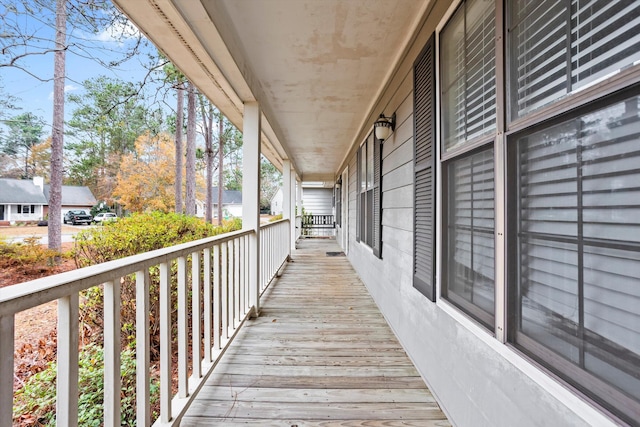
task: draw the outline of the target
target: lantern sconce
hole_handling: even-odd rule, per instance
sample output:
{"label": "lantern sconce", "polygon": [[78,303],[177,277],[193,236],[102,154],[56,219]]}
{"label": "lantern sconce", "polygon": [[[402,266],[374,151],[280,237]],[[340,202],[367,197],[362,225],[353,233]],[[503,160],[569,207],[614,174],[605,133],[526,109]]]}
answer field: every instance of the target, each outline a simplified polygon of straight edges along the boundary
{"label": "lantern sconce", "polygon": [[391,134],[395,130],[396,116],[395,111],[391,117],[385,117],[382,112],[374,124],[375,132],[375,137],[383,143]]}

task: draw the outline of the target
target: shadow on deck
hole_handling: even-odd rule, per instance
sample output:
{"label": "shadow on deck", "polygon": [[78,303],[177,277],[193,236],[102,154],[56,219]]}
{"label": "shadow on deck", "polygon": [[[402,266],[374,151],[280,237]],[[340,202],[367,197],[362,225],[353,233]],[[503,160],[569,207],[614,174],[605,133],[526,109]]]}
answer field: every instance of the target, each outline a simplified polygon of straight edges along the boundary
{"label": "shadow on deck", "polygon": [[447,420],[345,256],[327,256],[327,252],[340,252],[335,240],[301,240],[283,275],[271,285],[263,297],[260,317],[247,322],[206,383],[182,421],[181,426],[199,426],[244,424],[266,426],[451,426]]}

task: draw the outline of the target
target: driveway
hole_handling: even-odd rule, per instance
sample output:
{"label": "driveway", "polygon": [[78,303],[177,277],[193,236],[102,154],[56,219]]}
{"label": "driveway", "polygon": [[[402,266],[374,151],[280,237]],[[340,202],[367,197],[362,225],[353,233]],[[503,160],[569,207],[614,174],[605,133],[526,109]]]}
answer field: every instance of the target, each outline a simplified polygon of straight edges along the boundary
{"label": "driveway", "polygon": [[[40,237],[40,243],[44,245],[48,244],[48,227],[30,226],[11,226],[9,227],[0,227],[0,235],[6,238],[10,242],[20,242],[27,238],[36,237]],[[83,230],[94,226],[84,226],[62,225],[62,234],[61,239],[62,243],[74,242],[74,235]]]}

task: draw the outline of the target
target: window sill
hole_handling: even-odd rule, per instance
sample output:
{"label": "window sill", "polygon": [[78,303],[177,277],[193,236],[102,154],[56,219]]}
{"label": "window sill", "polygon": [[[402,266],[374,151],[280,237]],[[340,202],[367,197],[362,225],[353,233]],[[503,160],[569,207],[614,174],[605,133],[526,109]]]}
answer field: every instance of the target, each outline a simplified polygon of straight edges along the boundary
{"label": "window sill", "polygon": [[438,296],[436,305],[460,325],[466,329],[499,355],[533,381],[549,394],[554,397],[577,416],[590,425],[607,426],[617,426],[618,424],[564,385],[527,359],[514,348],[497,340],[492,333],[470,318],[450,303]]}

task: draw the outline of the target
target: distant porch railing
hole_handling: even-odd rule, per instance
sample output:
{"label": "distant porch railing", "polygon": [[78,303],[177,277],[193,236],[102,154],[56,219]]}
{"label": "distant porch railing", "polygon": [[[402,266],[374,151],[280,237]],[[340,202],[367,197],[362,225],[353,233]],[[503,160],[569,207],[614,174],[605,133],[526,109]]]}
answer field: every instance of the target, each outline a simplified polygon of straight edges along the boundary
{"label": "distant porch railing", "polygon": [[[289,253],[289,220],[282,220],[260,227],[260,266],[257,285],[249,283],[250,269],[253,265],[249,255],[256,236],[253,230],[234,232],[133,256],[40,279],[16,286],[0,289],[0,427],[12,426],[13,397],[15,314],[53,300],[58,300],[57,391],[56,424],[63,426],[75,426],[78,422],[78,378],[79,292],[104,285],[104,426],[119,426],[121,421],[120,332],[120,287],[122,277],[134,275],[136,290],[136,366],[144,368],[136,371],[137,426],[148,426],[151,422],[150,395],[150,362],[149,299],[150,269],[159,269],[160,343],[160,416],[153,425],[172,426],[177,424],[243,323],[255,308],[252,303],[266,288],[286,261]],[[171,292],[177,292],[178,393],[174,396],[171,391],[172,377],[172,346]],[[191,295],[191,323],[188,318],[189,295]],[[195,337],[189,346],[189,336]],[[193,374],[187,376],[190,365]],[[178,270],[172,276],[172,267]],[[190,264],[191,274],[187,271]]]}
{"label": "distant porch railing", "polygon": [[302,236],[312,237],[315,236],[335,236],[335,222],[334,215],[302,215]]}

